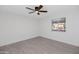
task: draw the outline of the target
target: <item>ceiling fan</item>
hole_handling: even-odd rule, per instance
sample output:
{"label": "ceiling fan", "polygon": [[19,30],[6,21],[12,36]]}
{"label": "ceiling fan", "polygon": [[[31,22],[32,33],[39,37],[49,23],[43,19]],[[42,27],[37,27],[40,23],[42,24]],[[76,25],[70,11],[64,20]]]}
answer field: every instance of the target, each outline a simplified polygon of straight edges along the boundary
{"label": "ceiling fan", "polygon": [[46,13],[49,12],[45,10],[41,10],[43,7],[43,5],[39,5],[38,7],[37,5],[34,9],[27,7],[24,8],[28,9],[33,11],[28,13],[30,14],[36,12],[38,16],[39,14],[40,16],[40,12]]}

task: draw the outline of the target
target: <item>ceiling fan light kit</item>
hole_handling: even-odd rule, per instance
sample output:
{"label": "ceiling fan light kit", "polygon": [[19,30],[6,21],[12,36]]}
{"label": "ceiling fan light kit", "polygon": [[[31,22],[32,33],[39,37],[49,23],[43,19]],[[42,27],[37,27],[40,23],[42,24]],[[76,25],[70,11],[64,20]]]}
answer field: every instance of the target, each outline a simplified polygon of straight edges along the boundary
{"label": "ceiling fan light kit", "polygon": [[40,16],[40,12],[45,13],[49,12],[46,10],[41,10],[43,7],[43,5],[39,5],[37,8],[37,5],[34,9],[27,7],[25,8],[31,10],[33,12],[29,12],[29,14],[34,13],[36,12],[38,16],[39,14]]}

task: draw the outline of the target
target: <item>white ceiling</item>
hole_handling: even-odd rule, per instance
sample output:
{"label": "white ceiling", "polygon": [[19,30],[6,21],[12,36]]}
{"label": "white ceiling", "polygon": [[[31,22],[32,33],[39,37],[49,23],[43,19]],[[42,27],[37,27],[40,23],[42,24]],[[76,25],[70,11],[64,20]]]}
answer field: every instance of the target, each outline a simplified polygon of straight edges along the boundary
{"label": "white ceiling", "polygon": [[56,14],[63,12],[63,13],[67,12],[65,13],[69,12],[67,13],[72,12],[74,12],[74,10],[79,10],[79,6],[75,5],[70,6],[72,5],[44,5],[43,9],[45,10],[49,10],[48,11],[47,13],[41,13],[41,15],[37,15],[36,13],[30,14],[27,13],[31,11],[27,9],[25,9],[25,7],[29,7],[34,8],[36,6],[34,5],[0,5],[0,12],[6,13],[10,13],[14,14],[21,15],[34,19],[36,19],[41,18],[39,19],[43,18],[42,19],[46,18],[51,17]]}

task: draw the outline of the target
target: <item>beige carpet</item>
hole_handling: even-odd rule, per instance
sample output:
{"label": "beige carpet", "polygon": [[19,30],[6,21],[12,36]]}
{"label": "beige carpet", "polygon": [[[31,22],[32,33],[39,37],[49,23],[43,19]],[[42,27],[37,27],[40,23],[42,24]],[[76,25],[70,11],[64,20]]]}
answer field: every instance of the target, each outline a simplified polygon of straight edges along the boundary
{"label": "beige carpet", "polygon": [[79,47],[77,47],[67,44],[53,40],[52,40],[45,38],[41,37],[38,37],[34,38],[27,40],[22,41],[12,44],[1,47],[0,48],[0,53],[5,54],[78,54],[79,52]]}

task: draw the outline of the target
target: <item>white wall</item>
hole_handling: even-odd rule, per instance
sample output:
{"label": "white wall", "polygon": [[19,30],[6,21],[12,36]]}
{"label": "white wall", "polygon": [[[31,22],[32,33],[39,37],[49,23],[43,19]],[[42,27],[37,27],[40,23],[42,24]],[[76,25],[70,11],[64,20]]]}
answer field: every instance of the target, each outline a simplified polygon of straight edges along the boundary
{"label": "white wall", "polygon": [[0,46],[1,46],[12,43],[17,42],[23,40],[24,40],[38,36],[38,32],[37,34],[38,31],[37,26],[38,28],[37,20],[30,18],[29,18],[26,16],[19,15],[8,13],[3,13],[5,12],[1,13],[0,14]]}
{"label": "white wall", "polygon": [[[79,6],[76,7],[72,6],[69,7],[67,6],[64,7],[63,5],[63,7],[59,9],[59,11],[52,13],[51,11],[52,15],[51,13],[52,16],[49,15],[50,18],[45,19],[41,20],[41,30],[42,28],[41,32],[41,36],[52,39],[63,42],[74,45],[79,46]],[[62,17],[66,17],[66,32],[61,32],[51,31],[51,21],[56,18],[61,18]]]}

